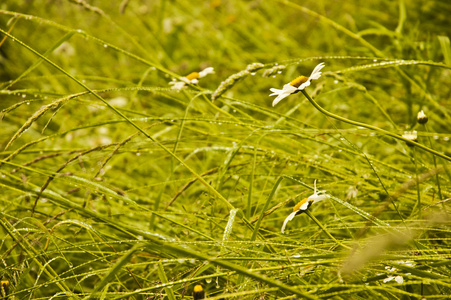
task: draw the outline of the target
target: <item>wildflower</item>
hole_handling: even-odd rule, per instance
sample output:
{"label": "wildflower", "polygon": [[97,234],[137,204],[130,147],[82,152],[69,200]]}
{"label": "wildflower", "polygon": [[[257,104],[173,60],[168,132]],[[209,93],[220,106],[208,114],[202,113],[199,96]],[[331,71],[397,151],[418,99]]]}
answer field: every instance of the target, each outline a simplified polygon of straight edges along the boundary
{"label": "wildflower", "polygon": [[[408,140],[416,142],[417,140],[417,131],[416,132],[415,130],[410,132],[408,131],[406,132],[401,136]],[[408,142],[406,142],[407,146],[411,147],[415,146],[412,143]]]}
{"label": "wildflower", "polygon": [[172,85],[172,88],[175,89],[179,90],[185,87],[185,84],[196,84],[198,83],[198,79],[206,76],[206,75],[214,73],[214,69],[213,67],[209,67],[199,72],[193,72],[186,76],[184,77],[180,77],[181,81],[177,81],[174,79],[173,81],[169,82],[169,85]]}
{"label": "wildflower", "polygon": [[[403,276],[398,275],[396,276],[389,276],[383,280],[383,283],[386,283],[394,279],[398,284],[402,284],[404,281],[404,280]],[[416,263],[413,261],[408,260],[406,261],[396,261],[396,263],[404,265],[412,268],[415,267]],[[388,272],[393,273],[399,271],[398,269],[394,267],[386,266],[385,268]],[[407,273],[404,275],[411,275],[411,273]]]}
{"label": "wildflower", "polygon": [[404,281],[403,277],[399,275],[397,276],[390,276],[384,279],[383,282],[384,283],[386,283],[394,279],[397,283],[402,284]]}
{"label": "wildflower", "polygon": [[428,122],[428,118],[422,109],[417,115],[417,122],[420,124],[425,124]]}
{"label": "wildflower", "polygon": [[283,99],[288,96],[294,93],[298,92],[302,90],[306,87],[310,85],[310,80],[315,80],[320,78],[322,73],[319,71],[326,65],[323,63],[319,63],[314,69],[309,77],[304,76],[300,76],[295,79],[289,83],[285,84],[281,90],[273,88],[270,89],[273,93],[268,96],[273,96],[277,95],[272,104],[274,106]]}
{"label": "wildflower", "polygon": [[205,298],[205,292],[202,286],[203,285],[198,284],[194,286],[193,293],[193,298],[194,300],[203,299]]}
{"label": "wildflower", "polygon": [[314,182],[314,194],[302,200],[297,204],[294,206],[293,211],[285,220],[282,227],[281,231],[283,234],[287,223],[292,220],[295,216],[301,213],[306,211],[312,204],[323,200],[330,197],[329,195],[325,194],[324,195],[325,191],[317,191],[316,188],[316,179]]}
{"label": "wildflower", "polygon": [[[396,276],[389,276],[383,280],[383,283],[386,283],[394,279],[397,283],[401,284],[405,281],[404,280],[403,276],[398,275]],[[388,266],[385,267],[385,268],[388,272],[392,273],[398,271],[398,269],[393,267],[391,268]],[[406,265],[410,266],[415,265],[410,263],[412,261],[408,261],[406,262],[401,262],[399,263],[403,263]],[[409,272],[408,274],[410,274]]]}

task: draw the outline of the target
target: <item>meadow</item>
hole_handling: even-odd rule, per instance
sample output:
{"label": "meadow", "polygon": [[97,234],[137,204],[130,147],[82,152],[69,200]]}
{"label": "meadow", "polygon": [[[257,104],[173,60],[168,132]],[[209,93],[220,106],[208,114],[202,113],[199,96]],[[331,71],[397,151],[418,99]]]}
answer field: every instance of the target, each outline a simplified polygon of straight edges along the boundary
{"label": "meadow", "polygon": [[3,0],[0,9],[0,299],[201,299],[200,287],[209,299],[451,299],[451,45],[451,4],[448,0],[348,1],[320,0],[207,0],[203,1],[87,0],[21,1]]}

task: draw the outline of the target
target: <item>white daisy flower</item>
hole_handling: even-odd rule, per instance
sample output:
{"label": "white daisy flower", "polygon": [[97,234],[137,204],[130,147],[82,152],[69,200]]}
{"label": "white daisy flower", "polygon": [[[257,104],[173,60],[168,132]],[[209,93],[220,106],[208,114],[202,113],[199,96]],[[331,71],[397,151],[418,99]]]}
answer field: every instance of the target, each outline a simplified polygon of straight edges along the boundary
{"label": "white daisy flower", "polygon": [[403,133],[402,137],[408,140],[410,140],[405,142],[408,147],[415,147],[413,146],[415,145],[409,141],[418,142],[417,141],[417,131],[413,130],[414,131],[408,131]]}
{"label": "white daisy flower", "polygon": [[409,140],[413,141],[417,141],[417,131],[413,130],[414,131],[409,131],[403,132],[405,133],[401,136]]}
{"label": "white daisy flower", "polygon": [[283,234],[287,223],[292,220],[295,216],[305,211],[314,203],[321,201],[330,197],[329,195],[325,194],[324,195],[325,191],[317,191],[316,186],[316,179],[314,182],[314,194],[302,200],[297,204],[293,207],[293,211],[285,220],[282,227],[281,231]]}
{"label": "white daisy flower", "polygon": [[214,69],[213,67],[209,67],[199,72],[193,72],[188,75],[184,77],[180,77],[181,81],[176,81],[175,79],[168,84],[172,86],[171,88],[179,90],[185,87],[186,84],[196,84],[198,83],[198,79],[206,76],[206,75],[214,73]]}
{"label": "white daisy flower", "polygon": [[421,124],[423,124],[427,123],[428,119],[427,115],[425,114],[423,110],[422,109],[419,113],[418,111],[417,118],[417,122]]}
{"label": "white daisy flower", "polygon": [[390,276],[384,279],[383,282],[384,283],[386,283],[394,279],[398,284],[402,284],[404,281],[403,277],[399,275],[397,276]]}
{"label": "white daisy flower", "polygon": [[322,73],[319,71],[326,65],[323,63],[319,63],[314,69],[309,77],[304,76],[300,76],[295,79],[289,83],[285,84],[282,89],[283,90],[272,88],[271,87],[270,91],[274,92],[268,96],[273,96],[277,95],[272,104],[274,106],[283,99],[288,96],[292,94],[300,91],[304,89],[310,85],[310,80],[316,80],[320,78]]}

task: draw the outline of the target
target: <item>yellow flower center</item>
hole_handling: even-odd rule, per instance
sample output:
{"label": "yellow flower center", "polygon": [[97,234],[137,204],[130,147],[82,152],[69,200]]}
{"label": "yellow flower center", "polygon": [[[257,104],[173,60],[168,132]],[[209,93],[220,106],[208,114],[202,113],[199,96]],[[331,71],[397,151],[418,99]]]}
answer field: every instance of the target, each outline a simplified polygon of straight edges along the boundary
{"label": "yellow flower center", "polygon": [[202,292],[203,291],[203,287],[200,285],[196,285],[194,288],[194,292]]}
{"label": "yellow flower center", "polygon": [[190,81],[194,79],[198,79],[199,77],[199,73],[197,72],[193,72],[191,73],[185,77]]}
{"label": "yellow flower center", "polygon": [[194,300],[205,299],[205,293],[202,286],[200,285],[196,285],[193,290],[193,298]]}
{"label": "yellow flower center", "polygon": [[306,82],[309,78],[304,76],[300,76],[298,77],[292,81],[290,82],[290,86],[291,85],[297,88],[302,84]]}
{"label": "yellow flower center", "polygon": [[303,204],[305,204],[308,198],[305,198],[302,200],[297,204],[293,207],[293,212],[298,211]]}

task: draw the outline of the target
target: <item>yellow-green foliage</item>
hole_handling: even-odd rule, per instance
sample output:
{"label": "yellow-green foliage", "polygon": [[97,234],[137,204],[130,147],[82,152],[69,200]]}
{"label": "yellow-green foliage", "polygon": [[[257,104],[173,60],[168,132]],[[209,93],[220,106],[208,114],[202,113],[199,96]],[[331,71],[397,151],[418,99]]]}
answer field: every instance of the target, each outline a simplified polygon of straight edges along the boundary
{"label": "yellow-green foliage", "polygon": [[[0,3],[0,299],[28,299],[191,299],[203,296],[225,299],[319,299],[441,299],[451,293],[450,234],[451,161],[450,2],[446,0],[377,1],[217,0],[202,1],[86,0],[27,1],[5,0]],[[273,107],[269,88],[279,89],[299,76],[310,76],[313,68],[323,61],[322,75],[303,90],[294,92]],[[292,208],[306,197],[311,200],[301,211]],[[285,234],[280,232],[286,219]]]}

